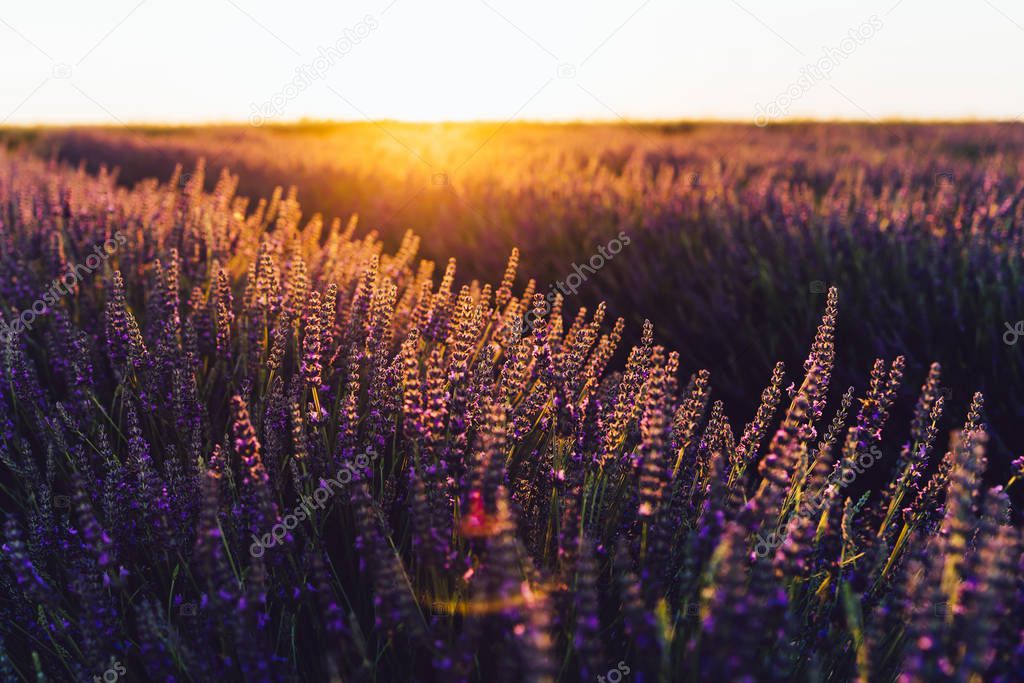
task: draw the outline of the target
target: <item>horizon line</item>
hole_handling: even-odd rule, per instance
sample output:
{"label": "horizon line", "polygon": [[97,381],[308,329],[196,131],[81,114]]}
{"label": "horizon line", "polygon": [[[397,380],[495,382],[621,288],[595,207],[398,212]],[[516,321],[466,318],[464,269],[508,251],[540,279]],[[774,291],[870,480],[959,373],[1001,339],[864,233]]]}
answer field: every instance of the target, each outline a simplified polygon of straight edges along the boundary
{"label": "horizon line", "polygon": [[372,125],[382,123],[406,125],[445,125],[458,126],[481,125],[527,125],[570,126],[574,125],[653,126],[682,125],[733,125],[763,128],[813,124],[824,125],[883,125],[902,124],[906,125],[1001,124],[1024,123],[1024,115],[1014,117],[961,117],[955,118],[933,117],[889,117],[885,118],[807,117],[779,119],[760,127],[749,118],[711,117],[640,118],[636,119],[612,118],[552,118],[504,120],[494,119],[469,119],[341,118],[302,118],[268,122],[256,127],[244,119],[161,121],[130,121],[121,123],[69,122],[0,123],[0,130],[17,129],[108,128],[187,128],[220,127],[281,128],[309,125]]}

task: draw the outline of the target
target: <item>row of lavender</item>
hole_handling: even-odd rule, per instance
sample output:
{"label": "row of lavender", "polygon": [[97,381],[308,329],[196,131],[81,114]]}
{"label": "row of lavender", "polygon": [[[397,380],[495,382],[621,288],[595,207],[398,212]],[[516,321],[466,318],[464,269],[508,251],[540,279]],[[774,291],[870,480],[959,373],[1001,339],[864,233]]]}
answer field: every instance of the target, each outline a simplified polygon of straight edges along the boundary
{"label": "row of lavender", "polygon": [[849,324],[840,334],[836,380],[847,385],[861,380],[876,356],[905,355],[909,373],[924,375],[933,359],[942,361],[949,406],[965,413],[975,389],[990,397],[990,451],[995,469],[1005,476],[1009,461],[1024,452],[1024,431],[1014,427],[1024,416],[1024,370],[1018,338],[1024,334],[1024,161],[1024,124],[798,124],[763,128],[723,124],[676,126],[417,124],[377,123],[166,129],[76,129],[39,132],[37,145],[72,160],[105,161],[129,184],[146,177],[168,178],[177,162],[190,168],[203,156],[214,171],[225,165],[240,174],[240,193],[268,197],[278,185],[298,184],[305,208],[331,215],[360,214],[360,225],[377,230],[388,249],[396,248],[408,226],[424,238],[421,253],[440,262],[455,255],[462,275],[488,280],[512,247],[519,247],[531,274],[546,283],[565,278],[623,230],[634,240],[628,252],[579,287],[579,303],[592,308],[601,301],[627,316],[624,342],[636,343],[645,316],[653,321],[666,345],[681,350],[688,366],[710,368],[718,380],[720,397],[746,410],[776,361],[799,362],[803,331],[820,313],[828,285],[840,287]]}
{"label": "row of lavender", "polygon": [[[205,194],[203,173],[125,190],[112,181],[23,156],[0,156],[0,294],[3,312],[0,405],[0,503],[5,514],[0,571],[0,676],[5,680],[313,681],[474,680],[1014,680],[1024,668],[1024,556],[1006,489],[982,486],[987,438],[982,395],[975,394],[966,418],[947,415],[938,365],[931,366],[907,425],[888,423],[904,381],[905,359],[877,360],[865,386],[843,392],[834,380],[838,293],[832,288],[806,362],[795,372],[777,364],[751,420],[736,431],[705,369],[680,384],[680,355],[657,344],[649,322],[632,348],[622,348],[626,321],[609,321],[605,306],[569,312],[560,293],[548,304],[535,282],[516,288],[519,253],[514,252],[500,281],[457,286],[454,259],[438,274],[411,233],[389,254],[375,234],[356,237],[356,223],[304,218],[293,194],[252,203],[236,195],[238,178],[223,173]],[[857,479],[868,468],[890,482],[867,492]],[[1024,460],[1017,460],[1008,487],[1024,478]]]}

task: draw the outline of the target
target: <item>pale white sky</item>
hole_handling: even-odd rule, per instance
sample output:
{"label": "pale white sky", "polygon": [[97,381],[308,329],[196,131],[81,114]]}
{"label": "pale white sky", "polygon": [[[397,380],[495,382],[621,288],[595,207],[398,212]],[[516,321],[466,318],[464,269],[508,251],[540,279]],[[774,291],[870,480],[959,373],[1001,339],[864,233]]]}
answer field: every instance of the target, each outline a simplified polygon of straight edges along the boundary
{"label": "pale white sky", "polygon": [[[365,0],[317,2],[302,0],[67,0],[30,2],[1,0],[0,13],[0,119],[4,124],[239,121],[253,119],[284,121],[302,118],[509,119],[726,118],[753,121],[755,117],[836,117],[1019,118],[1024,112],[1024,4],[1017,0],[485,0]],[[332,64],[318,56],[318,47],[340,46]],[[869,37],[854,42],[848,33],[866,25]]]}

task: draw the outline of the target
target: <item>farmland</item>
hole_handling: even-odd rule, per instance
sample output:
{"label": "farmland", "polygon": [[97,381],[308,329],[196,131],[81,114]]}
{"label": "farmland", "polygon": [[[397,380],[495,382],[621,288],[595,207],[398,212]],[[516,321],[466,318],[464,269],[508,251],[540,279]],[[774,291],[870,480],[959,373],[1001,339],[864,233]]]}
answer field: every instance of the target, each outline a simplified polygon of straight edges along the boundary
{"label": "farmland", "polygon": [[4,513],[0,562],[0,678],[19,681],[106,678],[171,681],[1016,680],[1024,665],[1020,483],[1024,478],[1024,385],[1016,322],[1024,318],[1024,127],[1006,124],[866,125],[423,125],[379,123],[247,127],[9,130],[0,157],[0,508]]}

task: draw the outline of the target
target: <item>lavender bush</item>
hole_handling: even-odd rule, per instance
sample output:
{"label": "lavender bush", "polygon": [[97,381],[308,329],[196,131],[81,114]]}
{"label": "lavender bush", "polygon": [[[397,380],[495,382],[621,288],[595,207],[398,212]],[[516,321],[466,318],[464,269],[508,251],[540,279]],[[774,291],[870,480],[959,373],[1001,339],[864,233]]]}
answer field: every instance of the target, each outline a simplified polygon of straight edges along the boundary
{"label": "lavender bush", "polygon": [[[418,260],[419,238],[409,233],[389,252],[375,232],[359,236],[357,223],[304,218],[293,192],[254,205],[235,193],[240,179],[225,172],[208,182],[201,166],[188,179],[120,188],[112,177],[6,153],[0,157],[0,292],[4,329],[0,389],[0,503],[5,514],[0,572],[0,675],[4,680],[305,681],[592,681],[619,675],[627,681],[896,680],[1014,681],[1024,669],[1024,555],[1008,492],[1024,477],[1024,458],[1001,485],[984,486],[989,431],[982,394],[974,394],[966,415],[949,415],[938,363],[915,379],[902,356],[875,361],[865,384],[848,389],[836,382],[839,291],[823,293],[821,318],[802,367],[775,366],[753,414],[730,416],[712,376],[657,342],[653,325],[645,322],[628,349],[625,322],[603,305],[583,309],[557,295],[549,307],[542,282],[517,286],[520,254],[513,250],[500,279],[459,284],[456,264]],[[53,284],[118,233],[125,240],[92,275],[34,315],[30,330],[11,325]],[[908,423],[896,421],[904,384],[922,383]],[[883,483],[874,487],[856,477],[866,460]],[[757,552],[758,539],[774,532],[784,540],[769,552]],[[253,539],[273,531],[276,543],[252,553]]]}

